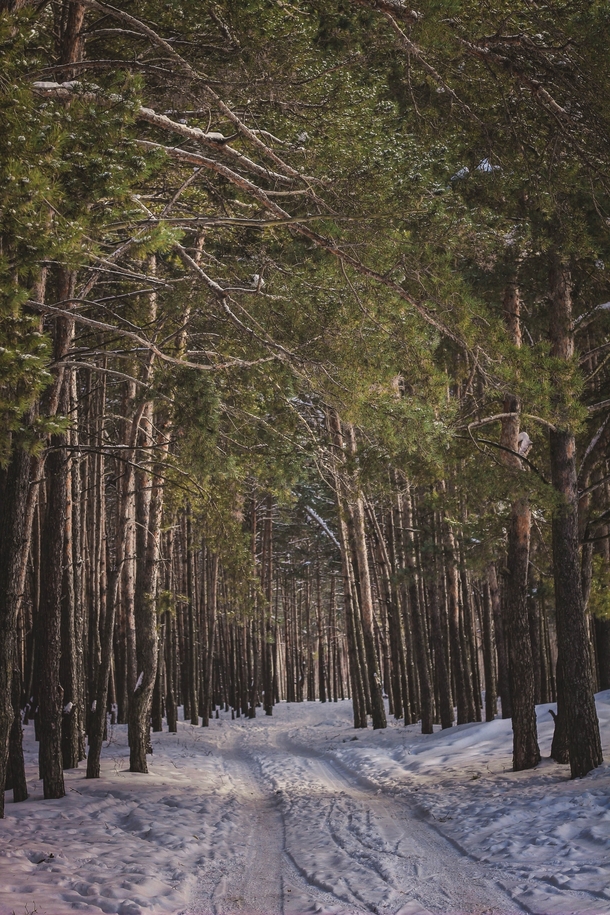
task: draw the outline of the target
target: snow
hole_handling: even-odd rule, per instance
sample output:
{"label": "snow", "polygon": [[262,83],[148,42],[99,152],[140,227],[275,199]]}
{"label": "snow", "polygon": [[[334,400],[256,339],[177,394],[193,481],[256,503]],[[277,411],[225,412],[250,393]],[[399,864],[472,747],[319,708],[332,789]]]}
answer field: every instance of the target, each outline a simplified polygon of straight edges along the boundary
{"label": "snow", "polygon": [[[511,772],[511,722],[505,720],[465,725],[427,735],[393,720],[385,731],[353,730],[349,701],[334,703],[279,704],[271,717],[232,720],[223,712],[205,729],[180,721],[178,734],[154,734],[149,776],[129,773],[125,726],[114,726],[103,752],[101,779],[86,780],[84,766],[66,773],[66,798],[45,802],[37,775],[37,750],[30,724],[24,738],[30,799],[15,805],[7,792],[5,818],[0,823],[0,915],[60,915],[70,912],[125,915],[303,915],[316,912],[337,915],[372,912],[400,915],[502,915],[526,911],[535,915],[610,914],[610,766],[606,763],[583,780],[569,780],[569,769],[548,759],[553,726],[548,705],[537,707],[542,762],[534,771]],[[610,691],[596,696],[606,756],[610,758]]]}

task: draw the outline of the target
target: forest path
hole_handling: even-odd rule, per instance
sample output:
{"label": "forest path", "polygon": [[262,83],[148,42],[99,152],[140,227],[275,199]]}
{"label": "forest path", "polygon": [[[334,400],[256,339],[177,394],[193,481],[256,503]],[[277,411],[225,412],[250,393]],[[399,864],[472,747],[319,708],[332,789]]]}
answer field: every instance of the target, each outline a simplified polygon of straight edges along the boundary
{"label": "forest path", "polygon": [[282,882],[278,867],[283,851],[283,824],[273,796],[263,788],[256,766],[239,748],[239,736],[243,731],[226,731],[220,734],[218,753],[222,767],[221,778],[225,795],[224,809],[218,821],[216,836],[211,837],[211,860],[207,861],[197,882],[191,912],[195,915],[233,915],[242,912],[252,915],[271,915],[282,912]]}
{"label": "forest path", "polygon": [[472,861],[425,821],[414,803],[375,789],[322,752],[298,739],[298,733],[271,720],[257,719],[215,732],[215,754],[222,761],[226,807],[214,846],[216,863],[203,867],[188,912],[194,915],[302,915],[312,912],[340,915],[371,912],[392,915],[504,915],[524,911],[500,888],[498,868]]}
{"label": "forest path", "polygon": [[[270,718],[234,719],[223,711],[204,728],[180,720],[177,733],[154,733],[149,775],[130,773],[126,725],[111,729],[102,760],[102,778],[88,781],[84,766],[66,772],[66,798],[44,801],[33,724],[23,729],[29,800],[15,804],[7,797],[5,820],[0,821],[0,915],[66,915],[77,910],[82,915],[349,915],[372,912],[388,915],[504,915],[524,911],[537,915],[608,915],[610,911],[610,765],[605,764],[585,779],[570,780],[568,770],[545,759],[535,771],[511,772],[512,733],[509,720],[460,726],[428,735],[390,720],[386,731],[354,731],[347,702],[279,704]],[[610,691],[597,698],[606,755],[610,759]],[[553,732],[546,706],[538,710],[539,732],[548,750]]]}

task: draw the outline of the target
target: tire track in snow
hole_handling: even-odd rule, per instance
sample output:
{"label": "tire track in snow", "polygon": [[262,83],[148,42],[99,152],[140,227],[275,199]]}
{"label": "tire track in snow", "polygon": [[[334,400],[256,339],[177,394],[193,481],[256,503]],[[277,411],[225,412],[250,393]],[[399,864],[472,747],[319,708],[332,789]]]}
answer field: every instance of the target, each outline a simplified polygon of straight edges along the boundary
{"label": "tire track in snow", "polygon": [[276,865],[282,856],[283,830],[281,818],[272,794],[263,790],[256,775],[257,763],[247,757],[239,747],[241,732],[236,729],[221,735],[217,752],[223,764],[223,777],[228,795],[228,801],[223,817],[223,834],[219,833],[214,844],[214,862],[205,862],[196,885],[188,915],[277,915],[283,913],[281,876]]}
{"label": "tire track in snow", "polygon": [[326,915],[358,915],[371,912],[380,915],[507,915],[525,911],[498,885],[499,870],[473,861],[425,820],[407,800],[370,787],[370,783],[310,747],[303,746],[269,722],[249,723],[219,733],[215,751],[222,762],[223,781],[227,795],[224,814],[219,823],[213,858],[202,866],[187,915],[306,915],[317,912]]}
{"label": "tire track in snow", "polygon": [[496,883],[497,871],[479,865],[457,850],[454,845],[423,821],[404,800],[376,792],[310,749],[280,737],[274,753],[269,750],[262,757],[263,770],[279,789],[284,812],[287,850],[296,867],[303,871],[310,882],[332,892],[337,898],[359,908],[348,910],[411,915],[418,913],[456,913],[472,915],[506,915],[524,910]]}
{"label": "tire track in snow", "polygon": [[[222,781],[228,796],[222,822],[229,825],[217,838],[213,860],[200,861],[200,870],[189,906],[183,915],[304,915],[317,912],[327,915],[355,915],[369,911],[359,906],[346,908],[336,897],[309,883],[299,868],[295,867],[285,849],[285,826],[280,802],[268,780],[264,778],[257,755],[252,750],[252,737],[257,731],[257,725],[232,728],[219,735],[215,751],[223,765]],[[255,739],[256,749],[260,752],[260,741]]]}
{"label": "tire track in snow", "polygon": [[240,910],[252,915],[266,915],[282,911],[282,894],[281,877],[276,864],[281,857],[283,835],[282,822],[273,797],[262,789],[249,760],[238,753],[223,753],[226,770],[234,787],[239,814],[236,826],[240,833],[242,851],[238,859],[218,886],[213,898],[215,915],[232,915]]}

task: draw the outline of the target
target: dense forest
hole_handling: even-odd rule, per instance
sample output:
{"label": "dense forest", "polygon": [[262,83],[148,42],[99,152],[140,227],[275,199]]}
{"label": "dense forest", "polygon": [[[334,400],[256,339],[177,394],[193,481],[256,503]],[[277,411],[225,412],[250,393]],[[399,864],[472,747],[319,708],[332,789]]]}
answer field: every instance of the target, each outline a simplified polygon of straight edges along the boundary
{"label": "dense forest", "polygon": [[118,8],[97,0],[0,0],[0,783],[25,799],[21,724],[35,720],[45,798],[64,796],[63,772],[87,758],[87,777],[97,778],[108,721],[128,723],[131,772],[146,772],[151,728],[175,730],[179,705],[195,726],[206,726],[220,707],[239,716],[272,715],[276,702],[352,700],[355,728],[385,728],[387,713],[425,732],[501,715],[513,721],[515,771],[538,765],[535,703],[558,701],[552,757],[583,777],[603,761],[593,692],[610,687],[610,233],[610,10],[605,2],[426,0],[414,11],[400,0],[218,0],[127,3]]}

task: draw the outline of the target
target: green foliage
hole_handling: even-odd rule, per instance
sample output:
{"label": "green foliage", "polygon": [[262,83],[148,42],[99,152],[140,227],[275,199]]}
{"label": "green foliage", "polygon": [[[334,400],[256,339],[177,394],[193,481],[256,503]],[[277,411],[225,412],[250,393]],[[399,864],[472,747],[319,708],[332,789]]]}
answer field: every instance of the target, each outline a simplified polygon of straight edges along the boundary
{"label": "green foliage", "polygon": [[[107,79],[107,104],[92,102],[89,95],[96,87],[81,83],[72,103],[39,97],[32,89],[32,75],[52,58],[54,50],[45,21],[23,11],[17,18],[0,17],[0,52],[4,64],[0,85],[0,231],[0,464],[7,461],[14,442],[35,448],[41,437],[66,426],[60,421],[25,416],[51,380],[49,339],[41,318],[29,303],[37,298],[45,272],[50,286],[56,264],[74,270],[103,254],[115,235],[112,226],[134,210],[131,197],[135,185],[150,177],[159,157],[144,157],[130,138],[139,84],[122,73]],[[170,244],[166,228],[140,239],[140,253]]]}
{"label": "green foliage", "polygon": [[610,569],[606,560],[603,556],[596,554],[592,560],[592,574],[588,608],[591,613],[596,617],[600,619],[606,620],[610,619]]}
{"label": "green foliage", "polygon": [[[48,340],[42,332],[40,319],[24,308],[41,274],[41,261],[45,256],[57,257],[63,245],[56,244],[49,251],[44,241],[48,235],[49,209],[41,200],[47,189],[47,142],[41,138],[41,125],[35,114],[35,104],[30,92],[18,80],[18,75],[29,62],[23,42],[15,38],[5,18],[0,18],[0,53],[3,58],[3,74],[0,80],[0,118],[3,128],[0,134],[0,464],[6,463],[10,455],[12,436],[24,439],[25,429],[23,418],[51,377],[47,369],[49,355]],[[45,119],[48,129],[52,125]]]}
{"label": "green foliage", "polygon": [[[98,60],[125,60],[115,72],[86,70],[70,103],[35,96],[31,76],[57,63],[49,9],[0,21],[0,120],[0,463],[6,460],[15,435],[36,437],[22,419],[49,381],[49,343],[38,315],[28,306],[46,265],[52,282],[56,265],[81,272],[128,244],[123,273],[104,277],[99,303],[80,304],[85,313],[148,337],[173,357],[201,361],[207,372],[156,365],[149,395],[171,416],[173,507],[188,497],[208,539],[245,569],[249,545],[243,527],[245,494],[264,490],[286,505],[298,502],[324,447],[324,410],[330,404],[358,428],[361,479],[376,493],[388,487],[389,468],[398,468],[411,482],[432,488],[440,478],[453,483],[443,505],[461,524],[471,560],[488,561],[487,545],[502,540],[511,497],[526,491],[545,513],[552,503],[539,476],[508,471],[498,460],[499,423],[482,427],[478,451],[466,430],[470,423],[501,412],[507,391],[520,399],[522,412],[586,436],[590,425],[583,403],[606,396],[610,383],[601,369],[589,387],[578,363],[549,357],[548,265],[557,252],[571,266],[577,315],[608,297],[610,187],[607,180],[609,18],[605,4],[425,2],[408,33],[426,60],[406,52],[385,18],[345,0],[282,4],[263,0],[163,3],[149,1],[135,10],[206,76],[217,95],[298,172],[314,176],[309,193],[270,197],[395,287],[391,289],[339,262],[288,225],[260,226],[269,215],[246,186],[152,150],[149,143],[193,149],[197,144],[137,120],[139,101],[190,125],[231,135],[232,147],[268,169],[271,161],[243,136],[184,66],[160,67],[157,49],[125,30],[102,29],[88,38]],[[147,355],[134,342],[83,331],[83,352],[106,350],[110,368],[144,379]],[[501,305],[508,281],[518,281],[524,298],[525,344],[519,349],[508,339]],[[202,279],[187,271],[174,246],[178,240],[229,297],[230,315]],[[546,430],[527,427],[535,443],[532,457],[546,474]],[[283,183],[246,173],[274,195],[284,195]],[[155,254],[157,277],[153,310],[146,261]],[[203,238],[199,219],[220,220]],[[252,275],[264,276],[265,288],[252,289]],[[119,436],[120,423],[108,421],[107,431]],[[543,85],[556,106],[535,89]],[[458,492],[468,491],[468,512]]]}

